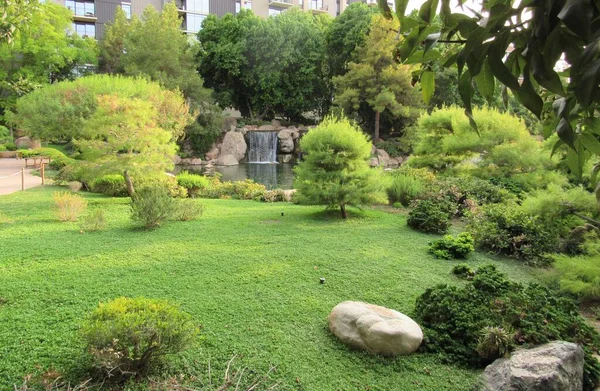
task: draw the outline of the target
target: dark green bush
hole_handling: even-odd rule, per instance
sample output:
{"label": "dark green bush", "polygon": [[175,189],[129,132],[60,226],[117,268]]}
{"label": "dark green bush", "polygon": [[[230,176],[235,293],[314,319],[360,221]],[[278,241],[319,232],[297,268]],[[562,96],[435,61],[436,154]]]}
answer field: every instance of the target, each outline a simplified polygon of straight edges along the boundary
{"label": "dark green bush", "polygon": [[494,266],[490,265],[477,269],[472,281],[463,286],[440,285],[428,290],[416,300],[415,317],[423,329],[425,338],[421,348],[425,351],[441,354],[447,362],[468,364],[477,367],[482,367],[495,357],[501,354],[505,343],[501,343],[495,356],[488,343],[485,358],[477,351],[482,349],[482,333],[486,333],[486,328],[497,327],[507,331],[510,336],[510,345],[528,347],[556,340],[570,341],[583,345],[586,350],[585,371],[585,379],[586,389],[590,389],[598,379],[600,364],[590,355],[591,349],[599,348],[600,340],[598,334],[578,313],[577,305],[571,299],[540,285],[535,284],[523,285],[509,281]]}
{"label": "dark green bush", "polygon": [[404,206],[409,206],[409,204],[423,193],[424,184],[422,180],[416,177],[402,174],[399,173],[391,176],[389,183],[386,187],[386,191],[388,196],[389,202],[392,204],[399,202]]}
{"label": "dark green bush", "polygon": [[561,289],[574,295],[586,302],[595,302],[600,300],[600,254],[593,256],[585,256],[571,257],[564,255],[558,255],[553,257],[556,270],[559,280]]}
{"label": "dark green bush", "polygon": [[135,221],[139,222],[147,229],[152,229],[158,227],[167,220],[173,217],[177,211],[177,201],[170,195],[168,190],[161,186],[154,186],[152,187],[146,187],[138,190],[131,202],[131,218]]}
{"label": "dark green bush", "polygon": [[128,195],[124,177],[119,174],[108,174],[97,178],[91,182],[91,191],[103,194],[114,197],[124,197]]}
{"label": "dark green bush", "polygon": [[190,197],[196,197],[200,192],[202,190],[210,186],[211,182],[207,177],[190,173],[187,171],[181,171],[176,177],[178,185],[186,189]]}
{"label": "dark green bush", "polygon": [[17,148],[16,144],[12,142],[8,142],[8,143],[3,144],[6,150],[9,151],[16,151],[17,149]]}
{"label": "dark green bush", "polygon": [[212,177],[210,183],[210,185],[198,191],[198,196],[204,198],[252,200],[261,200],[267,190],[265,186],[248,179],[241,181],[232,182],[226,181],[224,182],[220,181],[218,177]]}
{"label": "dark green bush", "polygon": [[466,232],[463,232],[455,237],[451,235],[447,235],[440,239],[430,243],[429,252],[431,252],[435,257],[443,259],[465,259],[470,253],[474,251],[474,240],[470,233]]}
{"label": "dark green bush", "polygon": [[81,332],[96,367],[108,374],[126,376],[139,376],[147,374],[151,369],[161,362],[165,355],[178,353],[194,342],[198,332],[198,327],[194,324],[191,316],[165,301],[140,298],[133,299],[122,297],[106,303],[102,303],[88,317],[83,324]]}
{"label": "dark green bush", "polygon": [[461,263],[461,264],[456,265],[451,269],[452,274],[459,278],[464,279],[471,279],[474,277],[475,273],[469,266],[469,265],[465,263]]}
{"label": "dark green bush", "polygon": [[398,157],[403,155],[404,154],[404,150],[399,142],[391,140],[388,140],[384,141],[380,141],[375,144],[377,149],[382,149],[386,152],[387,152],[390,157]]}
{"label": "dark green bush", "polygon": [[420,200],[416,202],[414,207],[409,213],[407,223],[410,227],[423,232],[439,234],[446,233],[451,225],[450,219],[452,215],[452,204],[444,201]]}
{"label": "dark green bush", "polygon": [[472,234],[475,240],[476,246],[489,251],[502,254],[538,265],[547,265],[549,260],[546,254],[557,251],[560,245],[560,238],[555,227],[547,224],[538,216],[528,214],[514,204],[491,204],[483,207],[477,212],[470,215],[467,228]]}

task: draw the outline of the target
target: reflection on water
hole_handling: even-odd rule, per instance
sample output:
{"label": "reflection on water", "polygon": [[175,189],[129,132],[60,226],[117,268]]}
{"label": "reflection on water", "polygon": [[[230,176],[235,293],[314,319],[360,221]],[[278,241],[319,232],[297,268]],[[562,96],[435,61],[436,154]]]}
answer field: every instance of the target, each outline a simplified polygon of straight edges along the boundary
{"label": "reflection on water", "polygon": [[234,166],[216,166],[209,168],[202,166],[177,166],[176,171],[186,170],[192,172],[209,175],[215,172],[221,173],[223,181],[238,181],[247,179],[251,179],[256,182],[264,185],[269,189],[292,189],[293,185],[293,164],[263,164],[244,163]]}

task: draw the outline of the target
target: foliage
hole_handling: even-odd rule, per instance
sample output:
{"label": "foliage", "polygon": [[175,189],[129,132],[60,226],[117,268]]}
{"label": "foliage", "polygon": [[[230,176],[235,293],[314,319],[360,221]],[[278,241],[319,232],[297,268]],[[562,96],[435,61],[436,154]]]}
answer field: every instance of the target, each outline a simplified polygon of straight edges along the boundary
{"label": "foliage", "polygon": [[[554,340],[563,340],[578,343],[585,347],[597,349],[600,340],[597,334],[577,312],[577,307],[573,301],[545,287],[535,284],[524,285],[510,281],[493,266],[478,268],[472,280],[462,287],[442,285],[427,289],[417,300],[415,310],[416,319],[424,329],[425,339],[422,348],[427,352],[441,353],[446,360],[478,366],[485,365],[512,345],[526,347],[544,343]],[[590,355],[586,350],[585,371],[586,389],[591,389],[592,385],[598,381],[597,373],[600,364]],[[499,332],[498,328],[502,328],[505,332]]]}
{"label": "foliage", "polygon": [[584,301],[598,301],[600,298],[600,253],[593,256],[582,256],[572,257],[565,255],[557,255],[553,256],[554,264],[559,280],[561,289],[562,289],[580,298]]}
{"label": "foliage", "polygon": [[423,192],[424,188],[424,181],[418,177],[404,174],[402,171],[397,171],[389,175],[389,183],[386,188],[387,195],[390,203],[392,204],[399,202],[405,207],[409,206],[411,202],[420,196]]}
{"label": "foliage", "polygon": [[548,260],[545,254],[557,251],[560,245],[560,238],[556,227],[548,226],[543,219],[538,216],[528,214],[514,204],[492,204],[481,207],[479,211],[470,216],[468,226],[469,231],[473,234],[477,246],[490,251],[502,254],[536,264],[547,264]]}
{"label": "foliage", "polygon": [[66,192],[54,192],[53,197],[56,209],[56,215],[59,220],[64,222],[68,221],[73,222],[77,220],[87,207],[87,201],[79,195]]}
{"label": "foliage", "polygon": [[200,217],[201,217],[204,211],[204,205],[200,203],[195,200],[188,199],[178,200],[176,209],[174,213],[173,218],[180,221],[188,221],[195,220]]}
{"label": "foliage", "polygon": [[236,199],[245,200],[260,200],[267,190],[265,186],[248,179],[241,181],[230,182],[228,181],[222,181],[217,177],[212,177],[208,186],[203,188],[198,191],[198,196],[204,198]]}
{"label": "foliage", "polygon": [[262,201],[267,202],[285,202],[289,201],[284,190],[280,189],[276,189],[274,190],[269,190],[264,193],[262,197]]}
{"label": "foliage", "polygon": [[259,119],[272,117],[277,114],[289,119],[300,120],[303,113],[313,111],[326,112],[329,100],[329,96],[325,79],[325,43],[324,32],[328,21],[320,17],[316,17],[296,9],[292,9],[275,17],[264,20],[257,17],[250,11],[242,11],[235,15],[227,15],[221,18],[208,16],[198,34],[198,39],[202,45],[202,51],[198,57],[200,74],[204,77],[208,86],[218,91],[217,98],[222,107],[233,107],[241,111],[243,116]]}
{"label": "foliage", "polygon": [[343,13],[336,17],[330,25],[326,32],[326,42],[327,58],[330,76],[337,76],[345,74],[348,69],[348,64],[352,62],[357,63],[359,60],[358,52],[360,48],[364,46],[366,38],[372,23],[372,18],[376,11],[375,9],[361,2],[357,2],[348,5],[345,9]]}
{"label": "foliage", "polygon": [[105,215],[103,209],[95,209],[84,216],[80,224],[80,230],[82,233],[87,232],[95,232],[100,231],[105,229],[107,225]]}
{"label": "foliage", "polygon": [[108,174],[99,177],[93,180],[90,187],[93,192],[101,193],[107,195],[114,197],[124,197],[128,195],[124,177],[119,174]]}
{"label": "foliage", "polygon": [[178,173],[176,177],[178,185],[186,189],[190,197],[196,197],[200,192],[202,190],[210,186],[211,184],[210,180],[207,177],[190,173],[187,171],[183,171]]}
{"label": "foliage", "polygon": [[122,56],[126,53],[125,44],[125,39],[126,35],[129,31],[129,23],[125,12],[119,5],[115,11],[114,17],[112,21],[105,24],[103,37],[99,44],[99,66],[101,71],[105,73],[122,73],[124,66],[122,62]]}
{"label": "foliage", "polygon": [[[572,168],[580,177],[585,160],[600,155],[598,108],[600,93],[598,77],[600,31],[597,27],[600,5],[596,2],[566,1],[530,3],[511,0],[482,3],[480,10],[470,17],[460,13],[452,13],[449,0],[443,0],[439,15],[441,22],[439,28],[434,21],[438,0],[425,1],[416,17],[404,16],[408,1],[397,2],[396,12],[402,26],[398,31],[407,36],[396,50],[404,63],[422,63],[421,83],[424,89],[433,91],[433,78],[423,76],[431,72],[431,61],[441,61],[446,66],[457,66],[460,77],[458,87],[467,116],[472,117],[471,100],[475,84],[484,97],[491,100],[496,82],[503,83],[525,107],[539,118],[546,117],[545,133],[547,137],[554,129],[560,138],[558,145],[565,144],[570,147],[569,156]],[[460,43],[443,54],[434,47],[436,43],[450,41]],[[392,18],[392,13],[386,1],[378,0],[379,5],[386,16]],[[565,68],[560,74],[554,69],[560,58],[565,60]],[[595,192],[600,202],[600,185]],[[476,118],[472,126],[479,126]],[[505,56],[509,46],[512,52]]]}
{"label": "foliage", "polygon": [[387,152],[390,156],[391,157],[398,157],[403,155],[405,151],[401,144],[398,142],[391,140],[387,140],[383,141],[376,142],[375,145],[377,149],[382,149]]}
{"label": "foliage", "polygon": [[409,213],[407,223],[410,227],[423,232],[441,234],[447,232],[451,225],[450,219],[453,211],[452,206],[449,202],[439,201],[426,200],[418,200],[411,211]]}
{"label": "foliage", "polygon": [[93,358],[95,366],[111,375],[120,375],[124,377],[145,375],[163,359],[165,355],[178,353],[193,343],[199,331],[191,316],[166,301],[142,298],[129,298],[121,297],[105,303],[101,303],[87,318],[81,328],[81,333]]}
{"label": "foliage", "polygon": [[475,274],[475,271],[470,268],[468,264],[464,263],[454,265],[451,271],[451,273],[457,277],[463,279],[469,279],[469,280],[473,278]]}
{"label": "foliage", "polygon": [[358,61],[349,63],[348,70],[344,75],[332,78],[336,92],[334,103],[343,109],[347,113],[356,113],[365,104],[375,113],[374,132],[373,142],[379,141],[380,114],[386,111],[396,117],[401,117],[410,123],[417,113],[415,109],[420,103],[417,93],[411,85],[411,71],[408,66],[400,65],[395,62],[392,53],[392,49],[395,44],[395,35],[389,31],[397,27],[397,21],[387,21],[379,16],[374,16],[369,33],[364,45],[358,52]]}
{"label": "foliage", "polygon": [[470,233],[466,232],[462,232],[455,237],[451,235],[447,235],[440,239],[435,241],[430,244],[429,250],[436,258],[449,259],[462,259],[467,258],[470,253],[474,251],[474,240]]}
{"label": "foliage", "polygon": [[153,229],[158,227],[167,220],[173,217],[177,210],[177,202],[169,193],[168,189],[162,186],[149,186],[141,189],[136,192],[136,196],[132,199],[130,204],[131,210],[131,219],[142,224],[145,229]]}
{"label": "foliage", "polygon": [[32,15],[40,4],[36,1],[20,0],[15,1],[5,0],[0,1],[0,8],[5,12],[0,22],[0,43],[5,44],[3,43],[13,44],[16,35],[23,29],[27,29]]}
{"label": "foliage", "polygon": [[[32,0],[28,6],[27,25],[16,33],[10,43],[0,39],[0,115],[4,115],[9,110],[13,108],[17,98],[24,95],[37,88],[57,81],[73,78],[78,74],[85,73],[87,65],[94,65],[97,61],[97,46],[94,38],[83,38],[71,33],[72,13],[63,6],[49,2],[40,4]],[[4,2],[10,8],[22,2]],[[0,27],[0,31],[7,19],[3,18]],[[7,8],[3,8],[5,17]]]}
{"label": "foliage", "polygon": [[67,156],[63,153],[53,148],[45,147],[29,150],[20,150],[22,157],[33,157],[38,156],[50,158],[52,160],[49,164],[51,169],[58,170],[72,163],[73,159]]}
{"label": "foliage", "polygon": [[190,121],[189,108],[180,93],[166,90],[156,83],[145,80],[105,75],[97,75],[80,78],[74,81],[57,83],[35,91],[19,99],[12,121],[28,135],[43,140],[61,139],[72,140],[77,150],[81,175],[86,182],[106,173],[114,174],[128,168],[133,172],[141,172],[147,169],[164,170],[172,166],[172,158],[176,150],[175,142],[182,134],[185,127]]}
{"label": "foliage", "polygon": [[370,156],[371,144],[360,130],[346,118],[336,119],[329,117],[318,126],[310,130],[301,140],[300,145],[305,154],[305,159],[295,167],[296,178],[294,187],[297,191],[296,198],[299,203],[325,205],[329,208],[339,207],[343,218],[347,218],[346,205],[360,206],[376,202],[382,195],[382,185],[377,172],[369,167],[368,160]]}

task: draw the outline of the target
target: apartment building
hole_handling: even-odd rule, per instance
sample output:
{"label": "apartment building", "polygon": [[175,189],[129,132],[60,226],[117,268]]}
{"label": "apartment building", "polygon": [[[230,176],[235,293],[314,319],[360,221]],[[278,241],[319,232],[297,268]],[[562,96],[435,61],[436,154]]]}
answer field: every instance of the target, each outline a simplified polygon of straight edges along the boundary
{"label": "apartment building", "polygon": [[[174,0],[180,11],[182,19],[182,30],[187,33],[194,34],[200,30],[202,22],[209,14],[223,15],[238,12],[242,9],[250,9],[259,16],[266,17],[276,15],[292,7],[296,7],[314,14],[328,14],[334,17],[340,14],[350,3],[361,2],[375,5],[377,0]],[[166,3],[173,0],[54,0],[58,3],[72,10],[74,14],[73,19],[73,29],[81,36],[87,36],[101,39],[105,24],[113,19],[117,7],[121,7],[130,19],[133,15],[141,15],[144,9],[150,5],[154,6],[157,10],[161,10]],[[393,4],[393,0],[388,2]]]}

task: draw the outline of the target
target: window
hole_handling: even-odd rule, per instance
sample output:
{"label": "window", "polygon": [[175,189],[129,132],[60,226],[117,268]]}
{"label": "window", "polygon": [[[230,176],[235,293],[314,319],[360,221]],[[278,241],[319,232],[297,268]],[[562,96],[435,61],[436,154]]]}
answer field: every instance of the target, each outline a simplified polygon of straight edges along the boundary
{"label": "window", "polygon": [[268,15],[271,16],[275,16],[280,14],[284,11],[283,10],[275,8],[273,8],[269,7],[269,11]]}
{"label": "window", "polygon": [[93,1],[68,0],[65,1],[65,6],[72,11],[75,15],[80,16],[95,16],[95,5]]}
{"label": "window", "polygon": [[[252,0],[245,0],[243,9],[244,8],[245,9],[251,10],[252,8]],[[241,2],[240,0],[236,0],[235,8],[235,12],[238,13],[239,13],[242,8],[241,6]]]}
{"label": "window", "polygon": [[192,14],[188,13],[186,16],[186,23],[185,30],[189,32],[195,32],[193,33],[200,31],[202,26],[202,23],[206,17],[205,15]]}
{"label": "window", "polygon": [[125,12],[127,19],[131,19],[131,3],[121,3],[121,7],[124,12]]}
{"label": "window", "polygon": [[313,9],[318,10],[323,9],[323,1],[321,0],[310,0],[310,8]]}
{"label": "window", "polygon": [[95,38],[96,32],[96,27],[94,23],[88,23],[74,22],[72,25],[73,30],[80,36],[83,37],[88,37]]}
{"label": "window", "polygon": [[209,0],[186,0],[186,10],[189,11],[203,13],[209,14]]}

